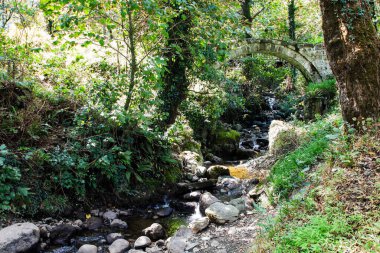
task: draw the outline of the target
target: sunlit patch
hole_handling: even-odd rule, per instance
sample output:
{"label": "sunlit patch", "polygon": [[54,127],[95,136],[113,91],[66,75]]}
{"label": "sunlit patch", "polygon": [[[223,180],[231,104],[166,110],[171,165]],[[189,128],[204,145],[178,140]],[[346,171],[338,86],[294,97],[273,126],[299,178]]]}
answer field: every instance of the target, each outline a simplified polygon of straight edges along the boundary
{"label": "sunlit patch", "polygon": [[230,175],[232,176],[241,179],[248,179],[252,178],[252,176],[249,172],[249,170],[245,167],[235,167],[231,166],[229,167]]}

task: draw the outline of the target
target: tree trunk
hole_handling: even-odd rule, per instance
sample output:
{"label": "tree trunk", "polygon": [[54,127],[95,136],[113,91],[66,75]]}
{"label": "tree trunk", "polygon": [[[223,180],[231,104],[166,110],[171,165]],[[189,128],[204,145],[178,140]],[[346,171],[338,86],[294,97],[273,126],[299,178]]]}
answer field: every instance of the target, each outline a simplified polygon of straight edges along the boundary
{"label": "tree trunk", "polygon": [[250,32],[249,32],[252,26],[253,18],[251,12],[251,6],[253,5],[253,1],[251,0],[243,0],[241,3],[242,13],[242,17],[243,17],[242,21],[243,25],[244,26],[248,29],[245,30],[245,38],[250,39],[248,38],[252,38],[252,36]]}
{"label": "tree trunk", "polygon": [[345,121],[356,126],[356,120],[362,120],[370,117],[377,119],[380,115],[380,42],[371,18],[371,11],[368,2],[363,0],[351,1],[344,1],[320,0],[323,24],[322,25],[327,53],[331,68],[336,77],[340,95],[340,101],[343,117]]}
{"label": "tree trunk", "polygon": [[168,27],[168,39],[167,46],[168,50],[164,55],[167,60],[167,70],[164,75],[163,79],[164,85],[163,89],[159,94],[159,99],[163,101],[163,103],[160,107],[160,112],[164,115],[159,124],[161,130],[166,130],[169,126],[175,122],[180,104],[186,99],[188,90],[189,83],[186,72],[188,68],[190,68],[192,64],[192,56],[191,56],[189,39],[191,24],[191,13],[188,11],[180,11],[179,6],[173,6],[180,12]]}
{"label": "tree trunk", "polygon": [[[296,30],[295,15],[296,9],[295,4],[295,0],[290,0],[290,2],[288,4],[288,21],[289,27],[288,31],[289,33],[289,37],[291,41],[296,41]],[[293,66],[291,66],[291,77],[287,86],[287,90],[290,91],[293,89],[293,85],[296,81],[296,76],[297,72],[295,67]]]}
{"label": "tree trunk", "polygon": [[129,76],[129,84],[126,101],[124,107],[125,111],[128,111],[132,100],[133,94],[134,89],[136,81],[135,81],[137,69],[137,58],[136,54],[135,37],[134,32],[135,34],[133,23],[132,10],[128,9],[128,32],[129,48],[131,56],[131,60]]}

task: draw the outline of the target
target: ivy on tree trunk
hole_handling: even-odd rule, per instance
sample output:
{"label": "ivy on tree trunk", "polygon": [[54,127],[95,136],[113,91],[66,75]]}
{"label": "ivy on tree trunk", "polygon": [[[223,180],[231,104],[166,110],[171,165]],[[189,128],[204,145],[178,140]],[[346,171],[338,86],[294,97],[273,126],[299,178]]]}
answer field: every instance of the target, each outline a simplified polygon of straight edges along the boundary
{"label": "ivy on tree trunk", "polygon": [[376,119],[380,117],[380,41],[372,21],[371,9],[368,1],[351,1],[339,0],[335,1],[327,0],[321,0],[320,3],[322,14],[323,23],[322,27],[323,29],[328,58],[333,72],[336,77],[340,95],[340,103],[344,120],[351,124],[356,125],[357,120],[362,120],[368,118],[374,118]]}
{"label": "ivy on tree trunk", "polygon": [[190,83],[187,77],[186,71],[192,66],[193,59],[190,50],[190,31],[192,23],[191,14],[188,10],[181,10],[176,4],[172,4],[174,8],[179,11],[178,15],[174,18],[168,28],[168,32],[167,51],[163,54],[167,61],[166,71],[163,77],[164,86],[162,90],[159,94],[159,98],[164,102],[160,107],[160,112],[164,114],[163,118],[159,124],[161,129],[164,130],[174,123],[177,116],[179,107],[183,100],[185,100],[187,95],[188,87]]}

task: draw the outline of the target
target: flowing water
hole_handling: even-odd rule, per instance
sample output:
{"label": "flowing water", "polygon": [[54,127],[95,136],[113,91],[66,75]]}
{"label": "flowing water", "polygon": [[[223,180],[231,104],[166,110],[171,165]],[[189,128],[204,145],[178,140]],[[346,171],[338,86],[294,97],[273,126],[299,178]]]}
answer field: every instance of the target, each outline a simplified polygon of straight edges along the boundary
{"label": "flowing water", "polygon": [[[171,208],[171,201],[168,196],[163,196],[162,201],[153,204],[131,216],[122,218],[128,225],[128,229],[119,229],[108,226],[102,226],[99,230],[95,231],[84,230],[80,232],[70,241],[69,245],[59,247],[54,246],[43,252],[56,253],[75,253],[79,247],[84,244],[93,244],[101,247],[107,245],[106,238],[107,234],[112,233],[120,233],[126,238],[132,241],[143,235],[142,230],[154,223],[159,223],[165,227],[167,231],[172,229],[179,224],[187,224],[203,216],[198,201],[192,213],[178,211],[173,209],[173,213],[169,216],[164,218],[160,218],[154,215],[159,209]],[[257,122],[250,128],[240,130],[241,138],[239,142],[239,149],[245,152],[253,152],[257,156],[266,152],[268,144],[268,130],[271,120],[273,120],[273,110],[276,102],[274,96],[267,96],[265,98],[270,109],[265,115],[267,120],[263,122]],[[230,161],[223,164],[229,168],[231,176],[242,179],[250,179],[252,176],[244,165],[247,160],[240,160],[236,161]],[[217,197],[223,201],[228,201],[235,197],[235,194],[232,190],[221,194],[220,191],[212,191]],[[103,251],[106,252],[106,246]],[[174,200],[177,201],[184,201],[182,200]]]}

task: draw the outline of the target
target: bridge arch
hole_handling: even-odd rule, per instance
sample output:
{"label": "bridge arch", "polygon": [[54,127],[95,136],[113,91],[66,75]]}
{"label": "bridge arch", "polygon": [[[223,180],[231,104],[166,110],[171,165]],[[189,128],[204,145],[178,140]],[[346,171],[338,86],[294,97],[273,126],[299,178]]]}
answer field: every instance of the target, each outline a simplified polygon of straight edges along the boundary
{"label": "bridge arch", "polygon": [[326,53],[322,45],[303,44],[291,43],[278,40],[258,39],[249,39],[245,41],[235,49],[231,51],[229,59],[231,60],[254,54],[265,54],[272,55],[285,60],[297,68],[309,82],[319,82],[331,78],[332,74],[326,55]]}

